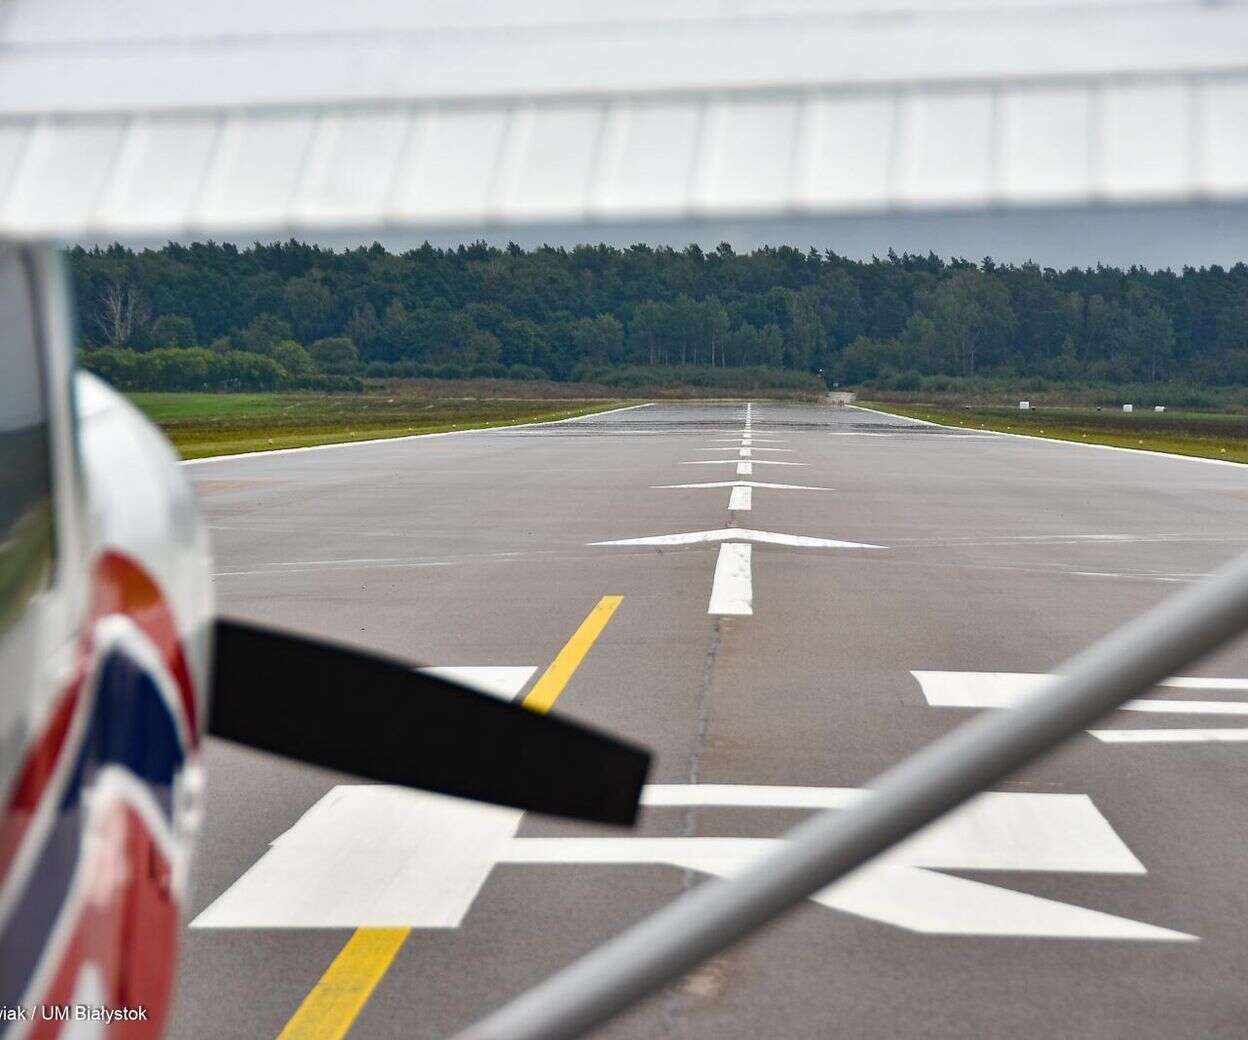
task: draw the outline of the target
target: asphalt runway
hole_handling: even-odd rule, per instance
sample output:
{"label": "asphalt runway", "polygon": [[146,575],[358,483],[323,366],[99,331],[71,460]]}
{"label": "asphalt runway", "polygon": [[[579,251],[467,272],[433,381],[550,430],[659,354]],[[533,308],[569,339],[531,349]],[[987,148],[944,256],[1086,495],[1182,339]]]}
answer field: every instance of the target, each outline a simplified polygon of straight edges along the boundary
{"label": "asphalt runway", "polygon": [[[361,925],[411,927],[355,1019],[351,1037],[444,1038],[713,873],[736,870],[816,806],[843,807],[871,777],[983,708],[1026,696],[1040,675],[1095,638],[1248,548],[1248,468],[931,427],[857,408],[760,403],[653,405],[559,424],[221,460],[189,467],[212,529],[221,612],[376,648],[427,665],[511,670],[473,673],[523,697],[603,596],[622,597],[553,709],[653,747],[652,801],[636,831],[589,827],[374,787],[209,741],[207,795],[172,1036],[273,1037],[281,1031]],[[1248,646],[1207,660],[985,796],[957,820],[935,828],[601,1030],[608,1038],[1033,1037],[1231,1038],[1248,1035]],[[298,1029],[344,1023],[341,999],[307,1007]],[[343,990],[358,989],[365,959],[349,955]],[[855,545],[783,544],[807,538]]]}

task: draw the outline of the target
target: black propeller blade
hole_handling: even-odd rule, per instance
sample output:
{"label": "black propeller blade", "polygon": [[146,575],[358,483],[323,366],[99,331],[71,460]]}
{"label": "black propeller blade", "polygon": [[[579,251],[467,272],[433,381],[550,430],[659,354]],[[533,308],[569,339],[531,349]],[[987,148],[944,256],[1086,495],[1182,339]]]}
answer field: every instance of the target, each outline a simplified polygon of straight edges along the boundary
{"label": "black propeller blade", "polygon": [[621,824],[633,823],[650,759],[648,752],[577,724],[540,714],[413,670],[411,665],[368,653],[234,621],[220,619],[216,626],[216,654],[209,731],[213,735],[302,761],[380,781],[561,816]]}

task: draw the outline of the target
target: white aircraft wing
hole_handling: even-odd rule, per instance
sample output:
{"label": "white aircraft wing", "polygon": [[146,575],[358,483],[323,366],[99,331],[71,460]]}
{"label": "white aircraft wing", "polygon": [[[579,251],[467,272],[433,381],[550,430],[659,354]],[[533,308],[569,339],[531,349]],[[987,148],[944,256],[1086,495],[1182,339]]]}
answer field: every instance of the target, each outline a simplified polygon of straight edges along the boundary
{"label": "white aircraft wing", "polygon": [[1248,198],[1248,5],[1183,0],[596,0],[367,1],[313,5],[293,0],[222,0],[197,6],[157,0],[0,0],[0,234],[75,241],[254,234],[307,236],[337,230],[487,233],[562,227],[589,236],[657,223],[711,229],[749,222],[762,229],[846,214],[978,213],[1034,209],[1239,203]]}

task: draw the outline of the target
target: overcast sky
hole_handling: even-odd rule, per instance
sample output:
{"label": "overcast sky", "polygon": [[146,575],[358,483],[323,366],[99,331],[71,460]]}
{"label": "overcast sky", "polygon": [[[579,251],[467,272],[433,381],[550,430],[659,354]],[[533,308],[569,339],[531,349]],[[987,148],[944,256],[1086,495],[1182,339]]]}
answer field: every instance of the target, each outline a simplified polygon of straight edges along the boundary
{"label": "overcast sky", "polygon": [[[869,216],[819,220],[666,225],[546,227],[485,234],[470,229],[428,235],[434,245],[454,245],[481,237],[502,247],[511,238],[527,248],[545,243],[561,245],[604,241],[619,245],[641,242],[682,247],[692,241],[709,250],[725,239],[740,252],[765,244],[825,247],[855,259],[887,254],[887,249],[980,259],[988,255],[1002,262],[1034,260],[1043,266],[1142,265],[1151,268],[1233,264],[1248,259],[1248,205],[1209,205],[1190,207],[1007,211],[930,215]],[[388,248],[400,250],[421,244],[425,235],[389,234],[379,238]],[[336,245],[360,243],[359,235],[320,240]]]}

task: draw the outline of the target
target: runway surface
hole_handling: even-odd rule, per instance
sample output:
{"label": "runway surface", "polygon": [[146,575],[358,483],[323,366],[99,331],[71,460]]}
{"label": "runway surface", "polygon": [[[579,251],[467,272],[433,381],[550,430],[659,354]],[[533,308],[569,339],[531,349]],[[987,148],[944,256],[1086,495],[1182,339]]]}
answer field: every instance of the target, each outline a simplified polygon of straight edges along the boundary
{"label": "runway surface", "polygon": [[[333,995],[322,985],[288,1035],[353,1023],[351,1037],[445,1037],[715,872],[732,873],[816,807],[844,807],[872,777],[972,714],[1022,698],[1064,657],[1247,548],[1248,469],[928,426],[856,408],[757,403],[655,405],[544,426],[238,458],[189,467],[212,529],[221,612],[374,648],[490,683],[496,695],[526,696],[603,597],[619,597],[552,709],[647,744],[657,753],[648,807],[636,831],[588,827],[366,785],[209,741],[209,782],[172,1036],[276,1037],[341,953]],[[618,1038],[997,1037],[1240,1037],[1248,1020],[1248,647],[1207,660],[924,835],[600,1031]]]}

